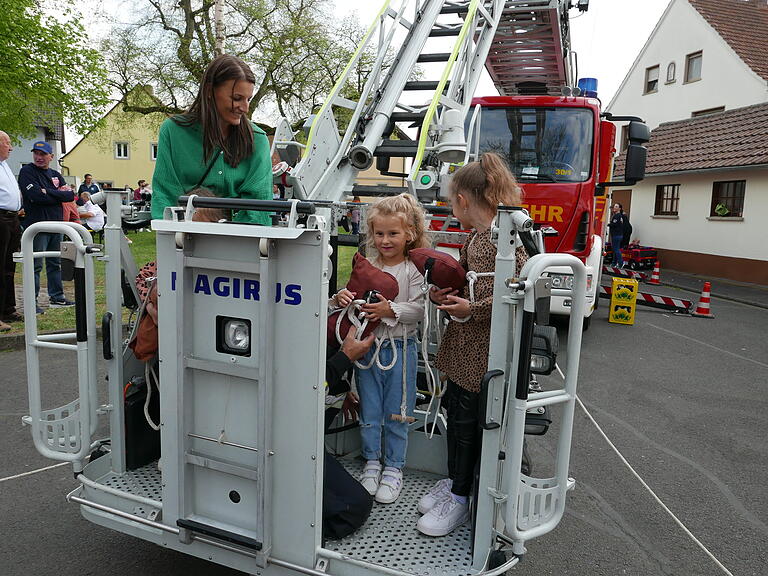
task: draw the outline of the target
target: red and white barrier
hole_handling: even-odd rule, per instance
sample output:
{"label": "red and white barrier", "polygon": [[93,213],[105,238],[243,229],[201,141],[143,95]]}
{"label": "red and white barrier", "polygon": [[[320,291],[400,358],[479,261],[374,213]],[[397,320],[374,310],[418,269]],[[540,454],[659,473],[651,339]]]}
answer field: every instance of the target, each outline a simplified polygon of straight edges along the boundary
{"label": "red and white barrier", "polygon": [[714,316],[711,312],[710,305],[710,295],[711,285],[709,281],[704,282],[704,283],[701,295],[695,311],[691,312],[693,316],[710,318],[714,318]]}
{"label": "red and white barrier", "polygon": [[[694,303],[691,301],[648,293],[638,292],[637,297],[637,305],[642,305],[650,307],[673,311],[683,313],[689,313]],[[606,298],[610,298],[612,293],[612,288],[609,286],[601,286],[599,288],[599,296]]]}
{"label": "red and white barrier", "polygon": [[626,269],[610,266],[603,266],[603,272],[610,275],[615,276],[626,277],[635,279],[639,281],[646,281],[648,277],[647,274],[628,269]]}

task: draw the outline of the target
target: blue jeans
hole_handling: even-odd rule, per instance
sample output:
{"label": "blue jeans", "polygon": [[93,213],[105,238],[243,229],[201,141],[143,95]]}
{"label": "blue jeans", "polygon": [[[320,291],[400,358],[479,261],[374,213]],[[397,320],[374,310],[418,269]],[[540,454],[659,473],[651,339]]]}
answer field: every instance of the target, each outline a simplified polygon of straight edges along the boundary
{"label": "blue jeans", "polygon": [[622,235],[617,235],[615,236],[611,236],[611,242],[613,254],[613,260],[612,264],[615,266],[623,266],[623,261],[621,253],[621,244],[623,237]]}
{"label": "blue jeans", "polygon": [[[58,300],[60,301],[65,299],[61,277],[61,266],[59,257],[46,257],[47,290],[50,300]],[[33,241],[33,248],[35,252],[56,251],[60,251],[61,238],[61,234],[55,233],[46,233],[42,232],[37,234]],[[35,293],[37,298],[40,288],[40,275],[43,265],[43,258],[34,258]]]}
{"label": "blue jeans", "polygon": [[[391,419],[391,415],[399,415],[401,411],[402,385],[403,340],[396,340],[397,361],[392,369],[383,371],[374,364],[370,369],[357,369],[357,385],[361,408],[360,417],[362,448],[362,456],[367,460],[380,460],[382,455],[382,430],[384,443],[384,465],[401,469],[405,463],[409,423]],[[414,339],[408,339],[406,348],[407,360],[406,370],[406,407],[408,416],[413,416],[416,398],[416,378],[418,363],[417,345]],[[393,354],[389,341],[385,341],[379,352],[380,363],[386,366],[392,362]],[[366,365],[370,360],[373,352],[369,351],[360,362]]]}

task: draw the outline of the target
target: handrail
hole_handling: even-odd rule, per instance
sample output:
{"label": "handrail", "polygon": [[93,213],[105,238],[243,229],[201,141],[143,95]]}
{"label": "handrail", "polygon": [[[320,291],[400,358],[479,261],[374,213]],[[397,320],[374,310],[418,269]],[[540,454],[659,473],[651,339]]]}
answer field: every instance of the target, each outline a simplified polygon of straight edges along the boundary
{"label": "handrail", "polygon": [[432,119],[435,113],[444,89],[456,60],[460,49],[466,37],[470,27],[475,28],[475,23],[474,18],[479,0],[472,0],[459,35],[444,69],[443,74],[439,82],[425,116],[423,123],[416,156],[414,160],[411,172],[409,176],[409,180],[415,180],[420,169],[425,154],[428,135]]}

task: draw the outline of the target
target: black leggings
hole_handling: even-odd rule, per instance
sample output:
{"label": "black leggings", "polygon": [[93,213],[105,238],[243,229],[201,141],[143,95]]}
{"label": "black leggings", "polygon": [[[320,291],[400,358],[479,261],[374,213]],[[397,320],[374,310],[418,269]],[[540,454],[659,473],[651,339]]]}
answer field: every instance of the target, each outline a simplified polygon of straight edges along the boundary
{"label": "black leggings", "polygon": [[447,429],[448,473],[453,482],[451,492],[458,496],[469,496],[472,488],[475,467],[481,453],[481,431],[479,425],[479,393],[467,391],[449,379],[446,393]]}

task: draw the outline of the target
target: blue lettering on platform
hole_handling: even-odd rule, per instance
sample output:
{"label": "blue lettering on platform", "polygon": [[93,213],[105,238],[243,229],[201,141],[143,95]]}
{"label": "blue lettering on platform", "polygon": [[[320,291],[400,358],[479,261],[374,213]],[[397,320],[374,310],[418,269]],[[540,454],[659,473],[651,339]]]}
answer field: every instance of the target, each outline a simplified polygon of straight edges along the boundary
{"label": "blue lettering on platform", "polygon": [[[193,287],[193,293],[219,297],[255,301],[260,301],[260,281],[253,279],[243,279],[235,277],[217,276],[213,277],[199,273],[194,276]],[[294,306],[300,305],[302,301],[301,285],[295,284],[283,284],[279,282],[275,286],[275,293],[274,302]],[[171,271],[171,290],[176,291],[176,271]]]}

